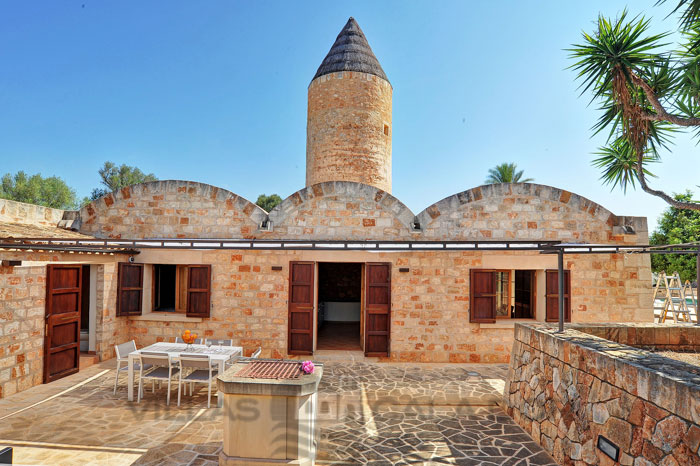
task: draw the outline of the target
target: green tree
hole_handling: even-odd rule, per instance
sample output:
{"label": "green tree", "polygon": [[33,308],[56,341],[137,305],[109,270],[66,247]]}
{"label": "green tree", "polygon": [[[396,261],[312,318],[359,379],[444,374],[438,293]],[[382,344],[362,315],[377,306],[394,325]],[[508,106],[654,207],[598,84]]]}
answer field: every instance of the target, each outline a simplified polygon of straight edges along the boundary
{"label": "green tree", "polygon": [[60,178],[55,176],[44,178],[39,173],[29,176],[23,171],[19,171],[13,175],[8,173],[4,175],[0,181],[0,198],[39,205],[59,209],[72,209],[76,208],[76,196],[75,191],[71,188]]}
{"label": "green tree", "polygon": [[257,199],[256,204],[260,207],[267,212],[269,212],[282,202],[282,198],[279,195],[275,194],[270,195],[260,194]]}
{"label": "green tree", "polygon": [[485,182],[486,184],[507,183],[530,182],[535,181],[531,178],[522,178],[524,170],[517,170],[517,165],[514,163],[502,163],[493,168],[488,171],[488,176]]}
{"label": "green tree", "polygon": [[103,166],[98,172],[100,176],[102,187],[93,189],[90,196],[89,200],[95,200],[100,198],[107,194],[128,186],[141,183],[159,180],[153,173],[146,174],[136,167],[123,164],[120,167],[109,161],[106,161]]}
{"label": "green tree", "polygon": [[680,42],[673,47],[666,43],[670,33],[649,34],[650,21],[641,16],[631,17],[624,10],[615,20],[599,15],[594,31],[582,32],[583,43],[571,45],[570,56],[576,62],[570,67],[577,72],[583,94],[590,93],[593,101],[599,106],[600,116],[593,128],[594,135],[605,130],[608,135],[606,145],[599,150],[593,164],[601,169],[603,183],[621,187],[625,192],[628,186],[635,188],[638,181],[643,191],[660,198],[675,208],[700,210],[700,202],[683,196],[680,199],[648,185],[648,177],[655,177],[649,169],[649,164],[661,161],[661,151],[669,149],[674,133],[688,129],[693,129],[695,138],[700,137],[700,0],[675,0],[675,7],[670,13],[679,15]]}
{"label": "green tree", "polygon": [[[654,245],[677,244],[700,241],[700,212],[691,210],[668,207],[660,217],[657,228],[650,237],[650,244]],[[696,281],[696,255],[666,254],[651,254],[652,269],[654,272],[679,273],[682,280]],[[692,193],[688,192],[675,195],[675,199],[687,203],[692,197]]]}

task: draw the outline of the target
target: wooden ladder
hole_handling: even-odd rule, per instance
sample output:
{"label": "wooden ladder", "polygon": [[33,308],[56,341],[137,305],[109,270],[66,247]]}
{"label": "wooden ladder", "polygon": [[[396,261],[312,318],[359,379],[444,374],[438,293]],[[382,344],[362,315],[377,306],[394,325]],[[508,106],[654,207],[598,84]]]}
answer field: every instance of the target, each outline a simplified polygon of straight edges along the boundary
{"label": "wooden ladder", "polygon": [[685,288],[681,281],[679,274],[677,272],[670,276],[664,274],[664,283],[666,294],[663,308],[659,317],[659,322],[662,323],[668,318],[668,313],[672,314],[674,322],[679,322],[679,320],[686,322],[691,322],[690,310],[689,310],[684,292]]}

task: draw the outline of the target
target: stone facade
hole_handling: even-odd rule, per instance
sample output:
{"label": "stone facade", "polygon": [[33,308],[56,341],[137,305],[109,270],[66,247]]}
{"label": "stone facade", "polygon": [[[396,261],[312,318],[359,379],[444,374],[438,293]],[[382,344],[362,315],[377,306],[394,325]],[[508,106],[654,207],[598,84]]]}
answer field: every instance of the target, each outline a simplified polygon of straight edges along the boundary
{"label": "stone facade", "polygon": [[[517,325],[504,399],[509,413],[560,464],[591,465],[609,465],[616,464],[642,466],[661,465],[700,465],[700,368],[578,331],[579,329],[608,334],[622,340],[647,343],[656,337],[655,331],[642,333],[653,337],[638,337],[632,326],[613,326],[611,330],[601,330],[602,325],[572,325],[559,335],[551,328],[533,325]],[[664,326],[658,334],[660,342],[669,348],[669,340],[699,344],[700,330],[679,326]],[[599,436],[603,436],[620,448],[618,464],[596,448]]]}
{"label": "stone facade", "polygon": [[81,232],[87,234],[108,238],[247,238],[252,237],[266,214],[261,208],[245,199],[226,190],[201,183],[186,181],[157,181],[127,187],[107,195],[87,205],[80,210],[79,216],[82,223]]}
{"label": "stone facade", "polygon": [[8,267],[0,266],[0,399],[41,383],[43,376],[43,354],[45,291],[46,269],[40,266],[22,267]]}
{"label": "stone facade", "polygon": [[[392,264],[390,359],[396,361],[455,362],[508,362],[513,332],[513,323],[480,324],[469,322],[469,273],[472,268],[545,270],[556,268],[556,257],[533,252],[477,251],[411,251],[374,253],[359,251],[180,251],[143,249],[134,259],[145,264],[212,264],[212,309],[210,319],[160,314],[145,306],[143,316],[116,317],[117,262],[126,257],[18,252],[0,252],[0,258],[31,260],[34,274],[42,275],[40,296],[43,303],[45,263],[80,260],[97,268],[95,352],[103,359],[113,356],[113,345],[133,338],[141,345],[175,337],[188,328],[205,336],[230,337],[249,354],[261,345],[264,356],[285,357],[287,348],[288,278],[289,261],[340,262],[388,262]],[[236,194],[207,185],[183,181],[159,181],[129,187],[91,203],[78,213],[66,213],[82,225],[81,233],[103,238],[257,238],[273,240],[455,240],[512,239],[509,232],[516,232],[515,239],[586,240],[595,242],[637,244],[646,242],[646,220],[639,218],[619,217],[578,195],[540,185],[520,184],[481,187],[451,196],[416,215],[395,197],[373,186],[339,181],[322,183],[299,190],[268,214]],[[566,255],[565,267],[571,271],[572,321],[577,322],[648,322],[652,321],[649,256],[642,254]],[[15,296],[0,303],[0,308],[40,306]],[[17,275],[25,266],[4,274],[5,281]],[[623,234],[622,225],[633,226],[635,234]],[[536,319],[545,319],[540,308]]]}
{"label": "stone facade", "polygon": [[0,259],[19,260],[24,264],[19,266],[0,266],[0,399],[43,382],[43,376],[47,264],[79,261],[96,269],[95,293],[96,317],[95,352],[102,361],[114,357],[114,345],[128,339],[128,320],[116,317],[116,261],[125,259],[112,255],[79,255],[67,253],[25,252],[1,252]]}
{"label": "stone facade", "polygon": [[[504,183],[480,186],[448,197],[430,206],[416,216],[424,231],[424,239],[485,240],[551,240],[569,242],[632,244],[648,244],[648,229],[645,217],[620,217],[601,206],[575,193],[548,186],[529,183]],[[626,234],[622,225],[632,227],[633,233]]]}
{"label": "stone facade", "polygon": [[361,240],[387,240],[398,239],[407,240],[420,238],[420,233],[413,230],[412,225],[415,216],[403,203],[388,193],[372,186],[351,182],[327,182],[305,188],[291,195],[269,213],[272,231],[258,233],[259,238],[276,239]]}
{"label": "stone facade", "polygon": [[[263,356],[285,357],[287,347],[287,301],[289,290],[289,261],[346,262],[390,262],[392,266],[391,360],[426,362],[509,362],[513,331],[512,326],[469,323],[469,269],[499,266],[519,260],[542,268],[555,266],[556,258],[535,253],[451,251],[447,252],[425,251],[395,253],[291,251],[204,251],[189,254],[186,258],[176,252],[144,250],[135,260],[145,263],[203,263],[212,265],[212,313],[209,319],[181,319],[173,321],[157,313],[142,317],[116,318],[128,322],[129,336],[142,345],[175,338],[188,328],[204,336],[230,337],[250,355],[259,345],[263,348]],[[599,287],[590,288],[596,293],[595,305],[590,304],[589,290],[579,284],[578,274],[585,276],[584,271],[578,272],[579,262],[586,267],[592,256],[578,256],[568,261],[574,285],[572,319],[577,322],[594,322],[608,320],[612,314],[626,321],[651,319],[651,311],[641,312],[639,305],[646,297],[648,290],[620,287],[613,292],[599,296]],[[603,262],[623,274],[628,258],[621,255],[613,258],[605,256]],[[273,271],[272,266],[280,266],[283,270]],[[410,272],[400,272],[399,268],[408,268]]]}
{"label": "stone facade", "polygon": [[371,185],[391,193],[392,88],[389,82],[375,75],[361,72],[344,71],[322,75],[312,81],[308,89],[307,144],[306,186],[328,181],[351,181]]}

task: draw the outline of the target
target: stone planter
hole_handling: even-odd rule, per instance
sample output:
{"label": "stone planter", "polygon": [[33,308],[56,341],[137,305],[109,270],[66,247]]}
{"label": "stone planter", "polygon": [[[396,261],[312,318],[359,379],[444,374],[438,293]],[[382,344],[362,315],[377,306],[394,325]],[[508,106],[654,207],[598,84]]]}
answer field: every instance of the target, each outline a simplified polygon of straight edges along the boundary
{"label": "stone planter", "polygon": [[258,466],[287,464],[300,465],[314,465],[316,451],[316,432],[317,390],[323,371],[322,365],[317,365],[313,374],[303,375],[297,379],[273,379],[245,378],[235,376],[249,361],[237,363],[218,377],[218,389],[224,394],[224,434],[223,449],[220,455],[220,464],[230,466],[254,465]]}

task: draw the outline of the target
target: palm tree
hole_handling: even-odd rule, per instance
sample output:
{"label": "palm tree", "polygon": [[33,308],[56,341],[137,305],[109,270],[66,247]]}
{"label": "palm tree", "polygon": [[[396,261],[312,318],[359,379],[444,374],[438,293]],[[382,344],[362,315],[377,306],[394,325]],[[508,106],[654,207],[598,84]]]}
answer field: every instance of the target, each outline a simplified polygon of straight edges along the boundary
{"label": "palm tree", "polygon": [[486,184],[507,183],[530,182],[534,181],[534,179],[530,178],[521,179],[525,170],[517,170],[517,165],[514,163],[502,163],[493,168],[488,171],[489,176],[487,178],[485,182]]}

